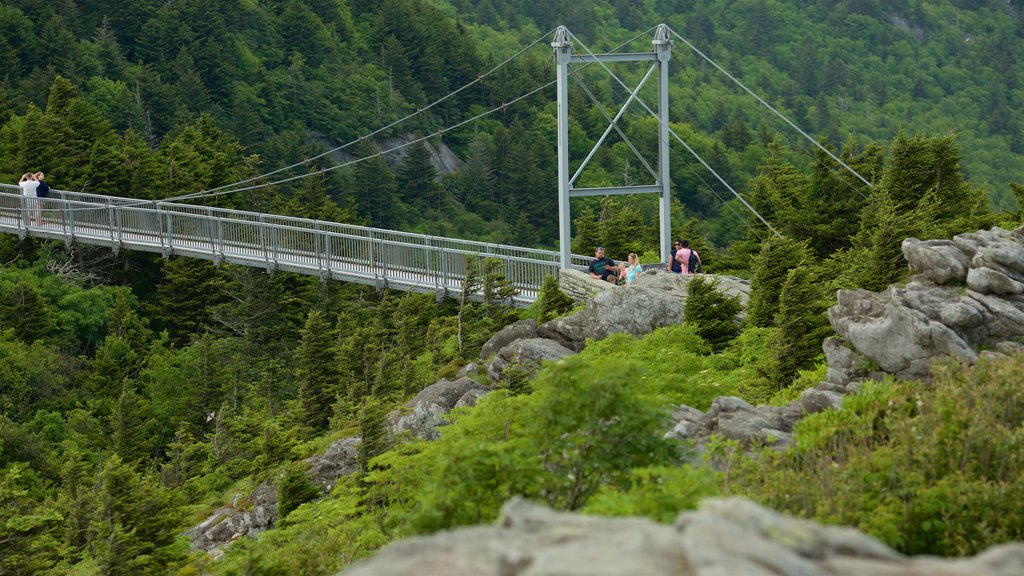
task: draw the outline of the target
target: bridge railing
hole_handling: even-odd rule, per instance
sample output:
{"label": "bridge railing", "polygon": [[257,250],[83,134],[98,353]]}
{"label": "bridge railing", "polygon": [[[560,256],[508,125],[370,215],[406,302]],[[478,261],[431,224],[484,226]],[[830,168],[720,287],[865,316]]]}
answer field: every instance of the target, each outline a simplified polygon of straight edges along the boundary
{"label": "bridge railing", "polygon": [[[519,301],[531,301],[546,275],[559,273],[558,252],[427,235],[300,218],[188,204],[124,198],[53,189],[42,206],[48,225],[31,229],[47,235],[111,245],[207,258],[215,260],[343,278],[354,278],[402,287],[458,291],[470,256],[492,257],[504,262],[506,276],[523,294]],[[25,233],[28,222],[25,202],[16,186],[0,184],[0,229]],[[573,264],[583,267],[589,258],[574,255]]]}

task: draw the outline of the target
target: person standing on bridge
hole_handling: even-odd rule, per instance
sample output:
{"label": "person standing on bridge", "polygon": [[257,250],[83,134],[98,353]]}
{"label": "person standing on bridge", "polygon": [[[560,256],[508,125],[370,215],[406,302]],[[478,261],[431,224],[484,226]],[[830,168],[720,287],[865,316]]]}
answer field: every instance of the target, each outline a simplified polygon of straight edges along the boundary
{"label": "person standing on bridge", "polygon": [[37,190],[39,183],[33,173],[28,172],[23,175],[19,181],[19,185],[24,198],[25,216],[26,220],[30,225],[35,220],[37,208]]}
{"label": "person standing on bridge", "polygon": [[[36,202],[40,209],[42,208],[46,198],[48,197],[48,193],[50,189],[49,185],[45,181],[45,175],[41,170],[35,173],[35,178],[38,182],[38,186],[36,192]],[[42,212],[37,207],[36,218],[39,223],[43,223]]]}
{"label": "person standing on bridge", "polygon": [[591,278],[598,279],[615,284],[618,279],[618,272],[615,261],[605,256],[604,247],[598,246],[595,251],[595,260],[589,264],[588,271]]}

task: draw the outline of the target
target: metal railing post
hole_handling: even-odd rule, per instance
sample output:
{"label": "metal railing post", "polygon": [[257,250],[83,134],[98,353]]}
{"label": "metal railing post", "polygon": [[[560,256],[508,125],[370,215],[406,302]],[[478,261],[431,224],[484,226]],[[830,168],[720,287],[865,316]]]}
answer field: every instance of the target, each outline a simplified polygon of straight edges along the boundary
{"label": "metal railing post", "polygon": [[259,226],[258,224],[260,239],[260,243],[264,258],[264,261],[267,271],[270,272],[272,268],[270,262],[267,239],[266,224],[264,214],[260,214],[259,217]]}
{"label": "metal railing post", "polygon": [[115,238],[114,210],[112,204],[112,198],[108,197],[107,200],[108,226],[112,247],[116,253],[120,245]]}
{"label": "metal railing post", "polygon": [[155,201],[152,201],[153,209],[156,220],[157,227],[156,231],[160,244],[162,257],[167,258],[169,255],[169,251],[165,243],[165,240],[163,234],[163,219],[159,208],[159,204]]}

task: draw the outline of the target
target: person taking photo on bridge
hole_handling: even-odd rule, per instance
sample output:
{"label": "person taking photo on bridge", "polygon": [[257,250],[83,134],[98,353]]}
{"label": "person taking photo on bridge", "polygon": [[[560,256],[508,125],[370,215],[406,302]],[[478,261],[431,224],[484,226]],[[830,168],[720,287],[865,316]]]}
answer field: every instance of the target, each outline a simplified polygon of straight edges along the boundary
{"label": "person taking photo on bridge", "polygon": [[26,172],[19,181],[19,186],[25,200],[24,204],[25,208],[25,219],[30,225],[38,218],[37,209],[37,191],[39,184],[34,173]]}
{"label": "person taking photo on bridge", "polygon": [[589,264],[588,271],[591,278],[598,279],[615,284],[618,279],[618,272],[615,261],[605,256],[604,247],[598,246],[595,251],[595,260]]}

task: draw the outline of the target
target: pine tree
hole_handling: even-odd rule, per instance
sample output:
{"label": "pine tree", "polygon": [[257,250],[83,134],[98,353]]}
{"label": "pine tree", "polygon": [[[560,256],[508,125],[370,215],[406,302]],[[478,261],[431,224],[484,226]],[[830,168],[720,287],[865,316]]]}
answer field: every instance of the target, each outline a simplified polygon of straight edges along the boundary
{"label": "pine tree", "polygon": [[536,314],[536,319],[538,324],[546,322],[566,312],[572,308],[574,304],[573,300],[560,289],[559,282],[557,277],[549,274],[545,276],[538,294],[535,306]]}
{"label": "pine tree", "polygon": [[115,455],[106,459],[98,469],[93,489],[96,506],[90,513],[87,538],[88,550],[99,566],[101,573],[113,576],[128,576],[166,573],[166,568],[184,557],[184,550],[174,545],[180,529],[181,513],[174,493],[161,487],[155,480],[140,475]]}
{"label": "pine tree", "polygon": [[306,475],[305,466],[297,463],[291,463],[286,465],[276,481],[278,510],[278,518],[282,520],[293,510],[302,504],[313,500],[321,496],[321,491]]}
{"label": "pine tree", "polygon": [[171,342],[177,345],[185,344],[192,335],[209,325],[211,321],[211,308],[221,302],[222,296],[218,290],[215,281],[217,270],[210,262],[191,258],[174,257],[164,262],[162,268],[162,278],[157,288],[157,301],[160,305],[150,305],[150,315],[156,319],[158,327],[169,332]]}
{"label": "pine tree", "polygon": [[357,156],[366,159],[356,164],[354,180],[359,190],[359,213],[364,216],[372,227],[393,228],[403,221],[403,215],[398,197],[398,188],[394,174],[382,157],[377,155],[377,151],[369,141],[365,140],[356,146]]}
{"label": "pine tree", "polygon": [[321,430],[326,427],[331,415],[331,405],[339,391],[340,381],[339,359],[335,347],[335,338],[330,325],[325,319],[322,313],[314,311],[309,313],[302,335],[301,341],[295,351],[296,368],[299,396],[306,418],[306,422],[316,430]]}
{"label": "pine tree", "polygon": [[509,314],[513,299],[519,292],[505,274],[505,263],[497,258],[485,258],[483,262],[482,277],[482,285],[481,289],[484,307],[487,313],[491,318],[500,320]]}
{"label": "pine tree", "polygon": [[779,305],[774,324],[778,329],[772,336],[769,346],[771,350],[771,371],[768,377],[780,389],[788,386],[797,375],[798,370],[809,368],[822,353],[822,343],[831,331],[825,312],[827,305],[819,285],[819,281],[808,266],[802,265],[789,271],[779,297]]}
{"label": "pine tree", "polygon": [[462,356],[465,342],[464,333],[469,301],[480,289],[483,283],[483,273],[480,259],[473,255],[466,255],[465,265],[459,298],[459,308],[457,318],[457,335],[459,356]]}
{"label": "pine tree", "polygon": [[421,214],[425,213],[429,209],[441,209],[438,201],[439,193],[439,185],[437,181],[437,171],[432,161],[430,151],[425,143],[421,141],[408,147],[402,163],[397,172],[399,189],[403,202]]}
{"label": "pine tree", "polygon": [[685,322],[694,326],[698,335],[710,344],[716,352],[724,349],[740,332],[740,327],[736,320],[742,306],[738,297],[728,297],[717,290],[718,280],[708,280],[698,274],[692,278],[689,284],[689,291],[684,309]]}
{"label": "pine tree", "polygon": [[369,463],[371,459],[387,450],[390,446],[390,439],[386,420],[387,416],[387,405],[378,397],[370,396],[364,400],[360,413],[360,433],[361,441],[357,450],[357,458],[361,470],[366,472],[369,468]]}
{"label": "pine tree", "polygon": [[787,237],[777,238],[773,237],[765,242],[759,254],[753,263],[753,276],[751,283],[746,322],[748,326],[759,327],[772,327],[779,306],[779,299],[789,271],[801,265],[810,255],[805,242],[799,242]]}

